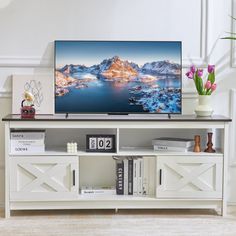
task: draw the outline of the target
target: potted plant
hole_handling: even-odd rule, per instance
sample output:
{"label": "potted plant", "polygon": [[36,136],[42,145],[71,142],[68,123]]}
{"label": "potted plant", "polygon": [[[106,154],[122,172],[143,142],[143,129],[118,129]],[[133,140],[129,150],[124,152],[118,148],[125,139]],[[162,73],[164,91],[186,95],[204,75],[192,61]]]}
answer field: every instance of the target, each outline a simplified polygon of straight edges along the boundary
{"label": "potted plant", "polygon": [[199,116],[211,116],[213,112],[213,110],[211,106],[211,96],[212,92],[216,90],[215,75],[215,66],[213,65],[208,65],[208,75],[206,80],[204,83],[203,74],[203,69],[196,68],[193,64],[193,66],[191,66],[189,71],[185,74],[189,79],[193,80],[197,91],[199,96],[199,101],[198,105],[195,110],[195,113]]}

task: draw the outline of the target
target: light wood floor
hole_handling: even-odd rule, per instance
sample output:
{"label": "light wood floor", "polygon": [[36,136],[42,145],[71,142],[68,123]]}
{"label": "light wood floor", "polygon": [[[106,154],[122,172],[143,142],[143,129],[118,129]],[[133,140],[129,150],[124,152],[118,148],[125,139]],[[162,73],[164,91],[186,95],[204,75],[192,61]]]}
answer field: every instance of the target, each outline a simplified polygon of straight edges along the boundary
{"label": "light wood floor", "polygon": [[214,211],[200,210],[120,210],[117,214],[112,210],[80,210],[46,211],[18,211],[12,212],[12,216],[8,219],[4,219],[2,209],[0,212],[0,236],[60,236],[72,236],[76,235],[89,236],[117,236],[115,235],[124,236],[140,235],[149,236],[163,236],[168,235],[195,236],[199,235],[204,236],[236,236],[236,207],[230,207],[228,216],[224,218],[218,215]]}

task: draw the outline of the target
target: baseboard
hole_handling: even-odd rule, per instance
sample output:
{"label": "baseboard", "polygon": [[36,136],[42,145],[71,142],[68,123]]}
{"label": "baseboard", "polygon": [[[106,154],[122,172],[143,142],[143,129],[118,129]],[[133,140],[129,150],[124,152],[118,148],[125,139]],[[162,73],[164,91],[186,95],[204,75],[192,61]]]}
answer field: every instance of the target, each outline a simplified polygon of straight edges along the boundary
{"label": "baseboard", "polygon": [[228,202],[227,205],[230,206],[236,206],[236,202]]}
{"label": "baseboard", "polygon": [[10,98],[12,94],[13,93],[9,90],[5,90],[1,89],[0,92],[0,98]]}

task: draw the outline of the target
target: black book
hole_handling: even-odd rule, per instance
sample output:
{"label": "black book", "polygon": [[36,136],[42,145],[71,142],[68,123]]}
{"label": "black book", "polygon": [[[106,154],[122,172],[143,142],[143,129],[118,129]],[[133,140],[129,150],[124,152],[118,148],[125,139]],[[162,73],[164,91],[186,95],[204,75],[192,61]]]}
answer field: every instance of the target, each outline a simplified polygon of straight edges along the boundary
{"label": "black book", "polygon": [[133,159],[129,159],[128,162],[128,195],[133,195]]}
{"label": "black book", "polygon": [[117,195],[123,195],[124,193],[124,165],[123,161],[117,161],[116,166],[116,173],[117,177],[116,182],[116,191]]}

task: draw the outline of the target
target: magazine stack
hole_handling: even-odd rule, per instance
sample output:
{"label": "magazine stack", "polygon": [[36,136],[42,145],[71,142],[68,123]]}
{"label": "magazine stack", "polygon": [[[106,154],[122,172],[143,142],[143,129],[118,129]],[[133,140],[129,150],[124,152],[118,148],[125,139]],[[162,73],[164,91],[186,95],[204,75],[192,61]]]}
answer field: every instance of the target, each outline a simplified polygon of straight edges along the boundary
{"label": "magazine stack", "polygon": [[45,152],[45,130],[18,130],[14,131],[11,131],[10,138],[10,144],[11,152],[12,154],[29,153],[40,153]]}
{"label": "magazine stack", "polygon": [[152,140],[152,144],[154,148],[155,151],[160,151],[185,152],[192,150],[194,145],[194,140],[192,139],[177,138],[167,137],[163,137],[159,138]]}

